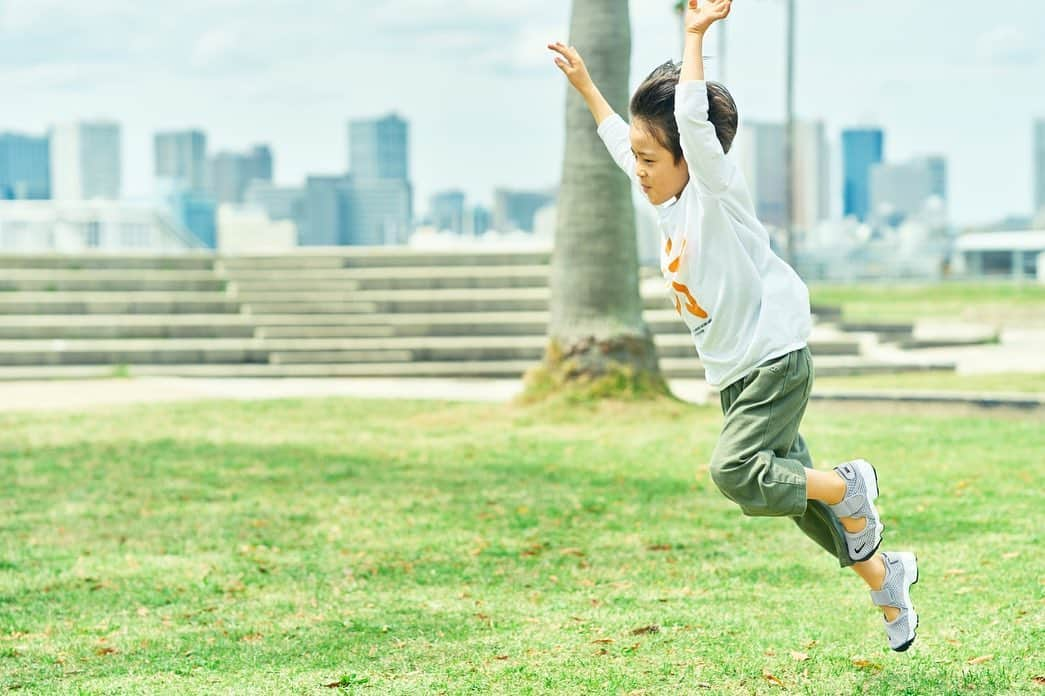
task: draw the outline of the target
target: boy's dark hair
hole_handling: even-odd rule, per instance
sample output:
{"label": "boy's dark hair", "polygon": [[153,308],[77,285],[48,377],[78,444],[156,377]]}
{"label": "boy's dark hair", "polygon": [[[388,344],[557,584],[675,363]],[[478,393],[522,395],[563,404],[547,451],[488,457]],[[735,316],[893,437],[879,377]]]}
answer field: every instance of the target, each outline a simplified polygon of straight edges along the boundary
{"label": "boy's dark hair", "polygon": [[[653,127],[651,134],[663,147],[672,152],[676,165],[683,156],[674,112],[675,102],[675,90],[680,78],[681,64],[669,61],[655,68],[638,88],[631,99],[630,108],[632,118],[641,118]],[[736,105],[728,90],[720,83],[707,81],[709,104],[709,120],[715,128],[716,134],[725,153],[729,152],[738,128],[738,114]]]}

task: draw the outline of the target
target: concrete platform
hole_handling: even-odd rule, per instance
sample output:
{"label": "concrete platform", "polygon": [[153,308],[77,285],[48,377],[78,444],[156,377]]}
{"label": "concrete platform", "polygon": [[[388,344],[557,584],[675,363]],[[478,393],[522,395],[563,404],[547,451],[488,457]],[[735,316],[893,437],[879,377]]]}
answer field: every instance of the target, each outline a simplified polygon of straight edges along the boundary
{"label": "concrete platform", "polygon": [[[340,397],[481,402],[497,403],[511,401],[523,390],[519,379],[462,379],[446,378],[424,379],[404,378],[382,379],[284,377],[279,379],[256,377],[225,379],[162,377],[143,377],[131,379],[113,379],[104,375],[96,380],[0,382],[0,412],[94,411],[99,408],[127,406],[150,403],[195,402],[214,399],[231,400],[307,399]],[[1007,409],[1026,412],[1045,411],[1045,395],[1022,394],[890,393],[857,394],[827,393],[815,390],[813,400],[842,403],[882,403],[893,406],[968,407],[979,409]],[[717,406],[718,394],[701,381],[683,379],[670,381],[670,388],[678,397],[695,404]]]}

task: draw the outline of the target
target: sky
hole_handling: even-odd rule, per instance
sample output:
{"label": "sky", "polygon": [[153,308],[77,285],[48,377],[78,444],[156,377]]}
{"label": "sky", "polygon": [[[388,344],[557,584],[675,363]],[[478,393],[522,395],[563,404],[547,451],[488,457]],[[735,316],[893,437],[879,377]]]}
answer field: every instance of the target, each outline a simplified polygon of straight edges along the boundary
{"label": "sky", "polygon": [[[307,174],[335,174],[348,169],[347,121],[396,113],[410,122],[410,169],[415,188],[415,208],[423,212],[433,191],[463,189],[472,203],[490,204],[494,187],[547,188],[557,184],[562,164],[566,83],[545,46],[551,40],[568,41],[569,0],[516,1],[447,0],[180,0],[176,4],[149,0],[0,0],[0,130],[42,133],[53,123],[96,118],[117,119],[123,126],[125,195],[146,196],[153,190],[152,136],[156,131],[194,127],[207,131],[211,152],[266,142],[273,146],[277,182],[299,186]],[[887,3],[859,0],[797,0],[796,109],[800,118],[823,119],[836,152],[841,128],[869,124],[884,127],[888,162],[935,153],[948,157],[950,210],[958,224],[980,223],[1032,212],[1033,119],[1045,117],[1045,1],[1020,0],[998,3],[964,0]],[[785,113],[785,40],[783,0],[736,0],[728,25],[728,55],[723,58],[714,36],[705,47],[711,78],[725,76],[744,120],[783,120]],[[632,88],[657,64],[680,55],[680,36],[672,0],[632,0]]]}

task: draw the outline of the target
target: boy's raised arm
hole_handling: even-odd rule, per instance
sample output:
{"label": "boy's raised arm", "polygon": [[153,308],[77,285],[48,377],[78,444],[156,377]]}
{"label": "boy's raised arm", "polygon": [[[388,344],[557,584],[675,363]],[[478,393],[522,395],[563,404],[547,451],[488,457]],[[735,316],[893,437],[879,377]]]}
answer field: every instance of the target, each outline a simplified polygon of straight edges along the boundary
{"label": "boy's raised arm", "polygon": [[634,183],[635,179],[635,157],[631,149],[629,125],[615,112],[594,83],[578,51],[573,47],[558,42],[548,44],[548,48],[559,54],[554,62],[567,77],[570,83],[584,99],[598,127],[597,131],[615,162],[629,177]]}
{"label": "boy's raised arm", "polygon": [[681,146],[692,176],[704,191],[713,195],[723,194],[728,188],[735,173],[735,164],[726,157],[713,125],[708,119],[709,106],[703,66],[703,37],[713,23],[727,17],[731,8],[731,0],[690,0],[686,14],[685,47],[679,85],[676,91],[675,114],[679,130]]}
{"label": "boy's raised arm", "polygon": [[560,42],[548,44],[548,48],[560,55],[555,59],[555,63],[566,76],[570,83],[584,99],[598,126],[607,118],[612,116],[615,112],[593,82],[579,53],[574,47],[565,45]]}

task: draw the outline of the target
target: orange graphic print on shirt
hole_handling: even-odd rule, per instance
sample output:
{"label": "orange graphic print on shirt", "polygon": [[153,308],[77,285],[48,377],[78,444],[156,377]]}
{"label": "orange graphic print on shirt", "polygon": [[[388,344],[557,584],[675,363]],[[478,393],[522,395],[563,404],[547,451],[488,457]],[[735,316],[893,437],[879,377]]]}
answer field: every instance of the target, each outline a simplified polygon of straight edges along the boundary
{"label": "orange graphic print on shirt", "polygon": [[[677,314],[682,315],[683,306],[691,314],[704,320],[709,316],[693,296],[689,288],[684,284],[672,281],[671,285],[674,292],[673,298]],[[684,238],[678,255],[674,260],[670,260],[667,267],[671,273],[677,273],[686,247],[686,241]],[[670,259],[672,243],[668,238],[665,250]],[[686,302],[680,301],[679,294],[683,296]]]}

